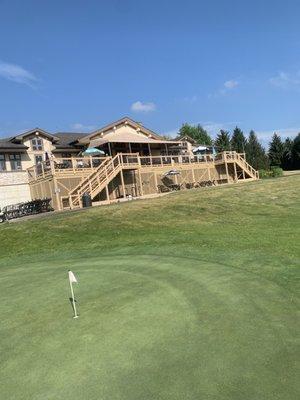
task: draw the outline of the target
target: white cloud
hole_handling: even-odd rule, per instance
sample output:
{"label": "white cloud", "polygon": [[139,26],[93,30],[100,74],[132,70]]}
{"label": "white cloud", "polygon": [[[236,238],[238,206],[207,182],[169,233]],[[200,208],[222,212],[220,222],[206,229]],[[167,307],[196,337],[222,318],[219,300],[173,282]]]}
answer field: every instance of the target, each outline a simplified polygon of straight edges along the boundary
{"label": "white cloud", "polygon": [[238,86],[239,84],[240,83],[236,80],[229,80],[224,83],[224,87],[228,89],[232,89]]}
{"label": "white cloud", "polygon": [[71,129],[77,131],[91,131],[95,129],[96,129],[96,127],[92,125],[86,125],[79,123],[75,123],[71,125]]}
{"label": "white cloud", "polygon": [[214,98],[226,95],[229,92],[236,88],[240,83],[239,81],[235,79],[231,79],[224,82],[221,88],[214,93],[208,95],[209,98]]}
{"label": "white cloud", "polygon": [[18,83],[27,85],[33,87],[34,82],[37,82],[37,78],[33,74],[22,67],[18,65],[14,64],[7,63],[0,61],[0,77]]}
{"label": "white cloud", "polygon": [[152,102],[144,103],[140,101],[136,101],[138,102],[134,102],[131,106],[131,110],[135,112],[151,112],[155,110],[156,109],[156,105],[153,103]]}
{"label": "white cloud", "polygon": [[296,87],[300,85],[300,72],[297,72],[297,73],[293,75],[289,73],[283,72],[279,72],[278,75],[269,79],[269,83],[273,86],[285,89],[291,88],[296,86]]}

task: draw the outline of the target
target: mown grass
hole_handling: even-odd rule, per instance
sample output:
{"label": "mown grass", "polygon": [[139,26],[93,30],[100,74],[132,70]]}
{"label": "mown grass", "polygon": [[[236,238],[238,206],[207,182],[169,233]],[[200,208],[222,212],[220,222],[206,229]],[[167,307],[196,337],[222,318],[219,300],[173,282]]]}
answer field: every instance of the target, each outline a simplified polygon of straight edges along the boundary
{"label": "mown grass", "polygon": [[[295,399],[299,397],[299,386],[297,382],[297,326],[300,224],[299,189],[300,175],[278,179],[177,193],[161,198],[46,216],[38,219],[0,226],[0,288],[2,295],[0,337],[1,342],[2,396],[6,399],[253,399]],[[76,289],[80,318],[76,321],[71,318],[66,270],[71,267],[80,280]]]}

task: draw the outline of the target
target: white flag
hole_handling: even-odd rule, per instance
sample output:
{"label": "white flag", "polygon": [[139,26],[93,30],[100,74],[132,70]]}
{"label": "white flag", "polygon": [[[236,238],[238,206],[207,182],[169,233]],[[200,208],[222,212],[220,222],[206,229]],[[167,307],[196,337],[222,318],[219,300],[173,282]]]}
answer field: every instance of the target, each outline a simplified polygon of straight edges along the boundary
{"label": "white flag", "polygon": [[69,279],[70,283],[78,283],[76,278],[73,272],[69,270],[68,272],[69,276]]}

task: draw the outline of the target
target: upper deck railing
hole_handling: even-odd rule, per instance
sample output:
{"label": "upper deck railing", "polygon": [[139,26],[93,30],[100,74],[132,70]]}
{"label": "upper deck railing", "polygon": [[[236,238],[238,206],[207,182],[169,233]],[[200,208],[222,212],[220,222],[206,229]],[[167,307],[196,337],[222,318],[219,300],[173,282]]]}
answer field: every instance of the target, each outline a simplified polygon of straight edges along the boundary
{"label": "upper deck railing", "polygon": [[[212,163],[217,164],[236,161],[243,165],[243,167],[254,175],[256,171],[246,162],[244,153],[228,152],[224,152],[213,155],[211,154],[203,155],[193,155],[195,156],[183,155],[141,156],[137,153],[119,153],[123,168],[130,168],[131,166],[145,168],[171,166],[181,164],[185,165],[190,164],[195,164]],[[97,169],[104,161],[111,157],[90,157],[53,158],[27,169],[30,182],[41,179],[57,175],[61,176],[68,175],[76,175],[81,174],[85,176]]]}

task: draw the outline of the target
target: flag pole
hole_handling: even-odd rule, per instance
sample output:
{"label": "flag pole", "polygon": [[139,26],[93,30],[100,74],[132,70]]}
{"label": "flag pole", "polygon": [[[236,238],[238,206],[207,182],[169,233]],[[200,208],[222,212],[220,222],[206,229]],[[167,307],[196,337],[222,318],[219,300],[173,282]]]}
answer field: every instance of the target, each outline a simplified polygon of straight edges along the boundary
{"label": "flag pole", "polygon": [[72,300],[73,307],[74,313],[74,317],[72,318],[78,318],[76,307],[74,293],[72,283],[70,279],[69,280],[70,285]]}

